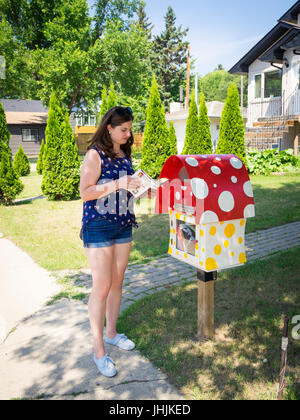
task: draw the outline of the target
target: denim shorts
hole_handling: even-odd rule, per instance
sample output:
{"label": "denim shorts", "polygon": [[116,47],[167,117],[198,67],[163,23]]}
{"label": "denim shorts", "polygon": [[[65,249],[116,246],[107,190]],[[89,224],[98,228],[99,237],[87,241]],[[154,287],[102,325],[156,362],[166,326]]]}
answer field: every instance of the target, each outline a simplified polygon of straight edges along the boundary
{"label": "denim shorts", "polygon": [[132,241],[132,226],[126,227],[121,226],[119,223],[114,223],[108,220],[104,219],[96,219],[89,221],[87,225],[83,227],[82,233],[82,237],[84,248],[90,248],[109,247],[115,244],[119,244],[128,243]]}

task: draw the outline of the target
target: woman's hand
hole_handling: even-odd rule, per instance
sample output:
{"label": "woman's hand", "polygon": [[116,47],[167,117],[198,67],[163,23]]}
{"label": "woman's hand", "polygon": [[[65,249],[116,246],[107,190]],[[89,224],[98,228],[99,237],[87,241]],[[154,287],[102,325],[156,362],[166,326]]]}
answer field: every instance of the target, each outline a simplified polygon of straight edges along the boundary
{"label": "woman's hand", "polygon": [[118,189],[125,189],[131,192],[140,188],[142,184],[141,180],[139,178],[130,176],[124,176],[117,180],[117,183]]}

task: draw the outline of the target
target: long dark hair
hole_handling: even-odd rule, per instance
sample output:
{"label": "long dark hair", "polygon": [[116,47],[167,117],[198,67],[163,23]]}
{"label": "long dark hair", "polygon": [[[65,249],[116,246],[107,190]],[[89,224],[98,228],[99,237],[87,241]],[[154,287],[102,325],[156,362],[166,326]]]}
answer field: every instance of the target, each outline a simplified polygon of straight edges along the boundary
{"label": "long dark hair", "polygon": [[[120,106],[116,106],[108,110],[105,115],[104,115],[96,132],[93,136],[89,143],[88,150],[95,146],[96,146],[102,149],[108,157],[114,159],[118,156],[113,152],[113,144],[106,125],[111,125],[113,128],[122,125],[124,122],[133,121],[134,117],[131,108],[125,108]],[[134,140],[132,132],[130,137],[125,145],[121,145],[120,147],[128,158],[131,159],[131,147],[133,144]]]}

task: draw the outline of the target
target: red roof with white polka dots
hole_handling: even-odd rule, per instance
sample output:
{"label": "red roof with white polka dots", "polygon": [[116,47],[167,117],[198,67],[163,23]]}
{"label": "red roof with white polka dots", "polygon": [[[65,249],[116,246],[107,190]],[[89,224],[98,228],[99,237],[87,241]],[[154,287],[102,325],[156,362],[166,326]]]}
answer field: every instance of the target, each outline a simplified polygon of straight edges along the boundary
{"label": "red roof with white polka dots", "polygon": [[242,162],[236,155],[204,155],[182,156],[171,156],[166,162],[163,167],[159,179],[166,178],[170,181],[165,183],[159,188],[156,201],[156,213],[167,213],[169,208],[174,209],[174,204],[179,204],[186,206],[193,207],[197,224],[211,223],[246,218],[255,216],[253,191],[247,170]]}

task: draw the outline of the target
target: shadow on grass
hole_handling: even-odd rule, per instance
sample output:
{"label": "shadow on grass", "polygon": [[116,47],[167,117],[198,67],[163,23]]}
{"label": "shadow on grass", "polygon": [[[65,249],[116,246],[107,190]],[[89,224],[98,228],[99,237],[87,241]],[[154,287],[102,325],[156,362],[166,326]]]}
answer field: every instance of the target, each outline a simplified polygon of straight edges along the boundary
{"label": "shadow on grass", "polygon": [[[197,283],[174,288],[168,291],[146,298],[127,309],[119,321],[119,329],[123,331],[137,343],[137,348],[157,366],[167,374],[170,381],[182,391],[188,398],[199,399],[275,399],[280,368],[282,326],[285,313],[291,317],[300,313],[300,261],[299,248],[281,254],[262,262],[251,263],[241,268],[221,272],[215,286],[215,341],[201,343],[197,341]],[[300,342],[290,339],[288,351],[288,374],[294,384],[300,379]]]}

